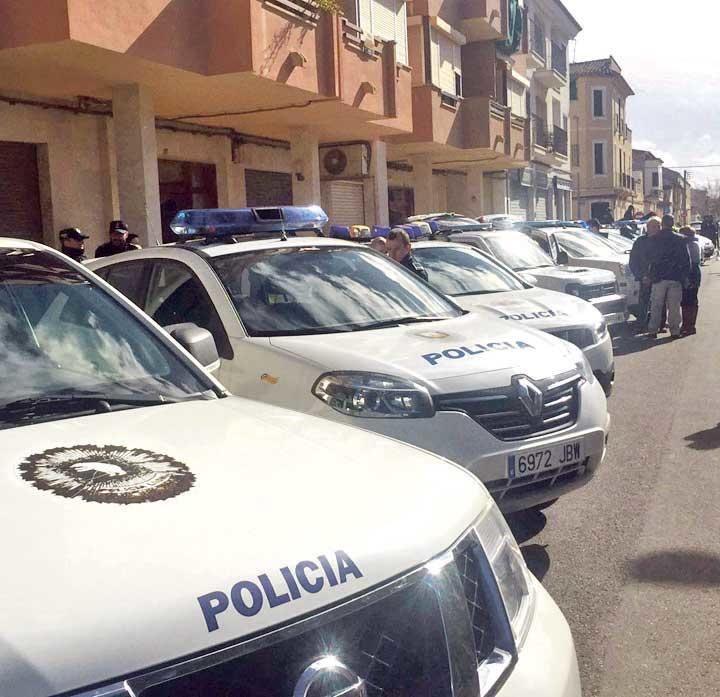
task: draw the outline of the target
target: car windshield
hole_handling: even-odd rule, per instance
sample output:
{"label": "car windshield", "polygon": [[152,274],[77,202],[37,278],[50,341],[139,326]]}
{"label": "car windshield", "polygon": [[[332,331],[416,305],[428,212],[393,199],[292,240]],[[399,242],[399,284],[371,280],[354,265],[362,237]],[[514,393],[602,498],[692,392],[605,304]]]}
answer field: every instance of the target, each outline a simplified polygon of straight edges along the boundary
{"label": "car windshield", "polygon": [[612,234],[607,237],[600,240],[610,247],[616,252],[622,254],[627,253],[631,250],[633,245],[631,241],[625,238]]}
{"label": "car windshield", "polygon": [[556,233],[557,238],[563,248],[573,256],[581,258],[605,258],[614,254],[614,250],[603,240],[595,238],[587,234],[577,233]]}
{"label": "car windshield", "polygon": [[448,296],[460,296],[522,290],[526,287],[518,278],[470,247],[438,246],[416,248],[412,253],[421,262],[428,274],[430,283]]}
{"label": "car windshield", "polygon": [[213,260],[213,266],[227,290],[250,337],[316,334],[353,331],[457,317],[463,313],[460,309],[399,265],[375,252],[361,247],[298,247],[247,252],[219,257]]}
{"label": "car windshield", "polygon": [[485,236],[483,239],[495,257],[515,271],[522,271],[536,268],[556,266],[551,257],[547,254],[533,241],[522,233],[508,231],[501,234]]}
{"label": "car windshield", "polygon": [[188,367],[125,308],[106,292],[57,256],[48,252],[24,248],[4,248],[0,252],[0,429],[82,413],[101,411],[212,396],[212,382]]}

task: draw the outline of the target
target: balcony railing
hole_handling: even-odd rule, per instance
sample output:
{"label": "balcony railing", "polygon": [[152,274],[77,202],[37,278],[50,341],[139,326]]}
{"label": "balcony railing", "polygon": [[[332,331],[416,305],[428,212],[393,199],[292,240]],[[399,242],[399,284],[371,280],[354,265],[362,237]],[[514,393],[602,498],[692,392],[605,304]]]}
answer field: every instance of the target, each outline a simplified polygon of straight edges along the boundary
{"label": "balcony railing", "polygon": [[532,119],[532,123],[533,141],[536,146],[547,149],[551,141],[548,134],[546,121],[539,116],[533,114]]}
{"label": "balcony railing", "polygon": [[551,46],[552,52],[551,56],[552,68],[553,70],[561,75],[565,78],[567,78],[567,47],[556,43],[552,42]]}
{"label": "balcony railing", "polygon": [[528,24],[529,30],[530,50],[538,56],[544,61],[546,60],[547,56],[546,39],[544,30],[542,26],[533,20],[529,20]]}
{"label": "balcony railing", "polygon": [[567,131],[556,126],[553,130],[552,137],[553,149],[555,153],[568,157],[568,135]]}

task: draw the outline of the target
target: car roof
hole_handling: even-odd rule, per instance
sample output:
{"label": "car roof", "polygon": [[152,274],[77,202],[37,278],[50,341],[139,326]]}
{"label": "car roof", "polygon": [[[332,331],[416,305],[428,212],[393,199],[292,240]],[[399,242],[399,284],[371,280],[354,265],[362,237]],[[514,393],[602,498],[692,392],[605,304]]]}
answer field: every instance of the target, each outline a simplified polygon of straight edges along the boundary
{"label": "car roof", "polygon": [[45,245],[28,240],[18,238],[0,237],[0,248],[30,249],[41,250],[53,249]]}

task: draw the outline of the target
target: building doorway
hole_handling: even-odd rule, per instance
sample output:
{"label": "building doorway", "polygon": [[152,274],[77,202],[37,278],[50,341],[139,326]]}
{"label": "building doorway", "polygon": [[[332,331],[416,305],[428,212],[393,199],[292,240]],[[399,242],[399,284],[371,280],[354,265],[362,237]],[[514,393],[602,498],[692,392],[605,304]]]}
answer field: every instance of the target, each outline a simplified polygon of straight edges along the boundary
{"label": "building doorway", "polygon": [[591,203],[591,210],[590,217],[593,219],[597,219],[602,224],[612,224],[614,220],[609,201],[602,201],[600,202],[595,202]]}
{"label": "building doorway", "polygon": [[43,227],[38,168],[38,146],[30,143],[0,141],[0,236],[25,239],[39,242],[43,242]]}
{"label": "building doorway", "polygon": [[389,209],[389,221],[391,226],[401,224],[409,217],[413,215],[415,211],[414,200],[414,189],[405,187],[389,187],[388,191]]}
{"label": "building doorway", "polygon": [[199,208],[214,208],[218,206],[216,169],[214,164],[169,160],[159,160],[158,165],[160,188],[160,201],[163,243],[175,241],[176,237],[169,227],[170,223],[178,211],[186,209]]}

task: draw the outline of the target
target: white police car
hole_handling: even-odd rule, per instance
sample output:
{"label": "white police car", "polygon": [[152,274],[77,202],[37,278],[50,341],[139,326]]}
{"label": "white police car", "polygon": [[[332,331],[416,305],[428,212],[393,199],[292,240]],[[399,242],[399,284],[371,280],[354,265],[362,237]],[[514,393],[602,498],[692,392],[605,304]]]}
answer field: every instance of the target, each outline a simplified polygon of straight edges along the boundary
{"label": "white police car", "polygon": [[540,245],[545,252],[554,256],[555,260],[573,267],[585,267],[606,270],[614,273],[620,293],[627,297],[627,309],[635,315],[639,310],[639,302],[640,284],[634,277],[629,265],[629,254],[618,250],[601,237],[576,227],[566,227],[561,223],[551,227],[544,227],[542,222],[533,224],[525,224],[522,229],[528,236]]}
{"label": "white police car", "polygon": [[[530,573],[497,507],[479,482],[459,467],[430,454],[369,433],[275,407],[231,397],[161,329],[85,269],[56,252],[29,242],[0,238],[0,522],[3,532],[3,566],[0,578],[0,694],[4,697],[176,697],[180,695],[395,695],[399,697],[497,694],[501,697],[524,697],[530,684],[539,697],[581,697],[572,634],[559,609]],[[215,358],[209,333],[186,326],[172,330],[200,360],[212,366]]]}
{"label": "white police car", "polygon": [[191,211],[178,214],[174,228],[184,234],[205,236],[178,244],[141,250],[94,261],[89,265],[164,326],[188,321],[213,332],[222,360],[218,375],[231,392],[372,430],[427,449],[459,462],[481,478],[506,511],[537,506],[588,482],[603,459],[609,420],[605,396],[581,350],[565,342],[522,326],[469,313],[389,259],[355,243],[316,236],[295,237],[271,231],[282,228],[294,235],[318,233],[326,218],[320,209],[291,208]]}
{"label": "white police car", "polygon": [[625,322],[627,317],[627,298],[619,292],[617,281],[613,273],[609,271],[560,265],[556,263],[557,255],[553,258],[519,230],[474,230],[470,229],[452,233],[448,236],[449,240],[469,244],[492,255],[534,285],[551,290],[567,293],[588,301],[602,313],[609,326]]}
{"label": "white police car", "polygon": [[517,322],[547,332],[574,344],[583,350],[596,376],[608,396],[611,392],[615,373],[612,341],[603,316],[589,303],[573,296],[531,286],[519,276],[490,256],[467,244],[439,241],[420,241],[413,244],[413,254],[427,271],[430,283],[465,309],[488,312],[506,321]]}

